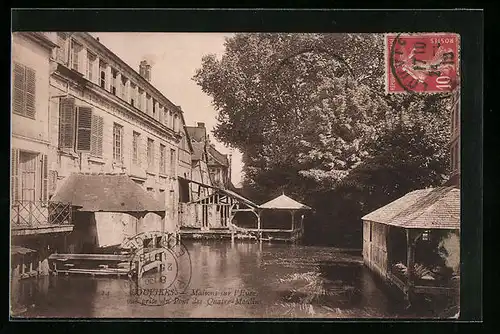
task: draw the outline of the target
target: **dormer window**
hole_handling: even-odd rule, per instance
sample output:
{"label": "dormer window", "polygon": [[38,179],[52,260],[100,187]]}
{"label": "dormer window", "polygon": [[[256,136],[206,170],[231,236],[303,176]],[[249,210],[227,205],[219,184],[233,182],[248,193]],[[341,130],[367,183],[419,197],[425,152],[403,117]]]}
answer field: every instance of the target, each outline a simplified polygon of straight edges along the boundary
{"label": "dormer window", "polygon": [[107,64],[101,61],[100,61],[99,65],[100,79],[100,86],[102,89],[106,89],[106,72]]}
{"label": "dormer window", "polygon": [[117,80],[118,72],[114,69],[112,69],[112,73],[111,88],[111,92],[113,95],[117,95]]}
{"label": "dormer window", "polygon": [[74,40],[71,40],[71,55],[72,59],[71,64],[73,70],[81,72],[80,65],[80,60],[79,56],[83,48],[81,44],[80,44]]}
{"label": "dormer window", "polygon": [[136,87],[135,85],[131,83],[130,86],[130,104],[134,107],[137,99],[137,92]]}
{"label": "dormer window", "polygon": [[67,46],[67,42],[68,38],[66,33],[57,33],[57,41],[58,47],[56,52],[57,52],[56,56],[58,61],[63,62],[61,63],[67,64],[67,51],[68,47]]}
{"label": "dormer window", "polygon": [[123,100],[126,100],[127,98],[127,93],[126,88],[127,82],[127,78],[123,76],[121,76],[120,85],[120,95]]}

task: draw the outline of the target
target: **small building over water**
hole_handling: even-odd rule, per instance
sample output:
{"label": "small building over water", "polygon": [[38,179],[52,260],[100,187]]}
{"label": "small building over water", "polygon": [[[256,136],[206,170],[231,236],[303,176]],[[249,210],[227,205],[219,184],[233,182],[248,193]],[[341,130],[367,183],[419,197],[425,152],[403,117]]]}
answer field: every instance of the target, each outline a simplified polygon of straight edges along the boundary
{"label": "small building over water", "polygon": [[409,298],[414,294],[454,294],[458,291],[460,272],[460,190],[454,186],[415,190],[396,200],[362,217],[363,223],[363,255],[364,263],[384,280],[400,289]]}
{"label": "small building over water", "polygon": [[69,253],[91,253],[99,249],[120,245],[124,239],[145,231],[151,231],[174,232],[175,227],[166,225],[165,214],[166,208],[165,203],[158,201],[127,175],[120,174],[72,173],[62,184],[52,199],[57,202],[71,203],[74,209],[73,222],[75,227],[69,236],[67,245]]}

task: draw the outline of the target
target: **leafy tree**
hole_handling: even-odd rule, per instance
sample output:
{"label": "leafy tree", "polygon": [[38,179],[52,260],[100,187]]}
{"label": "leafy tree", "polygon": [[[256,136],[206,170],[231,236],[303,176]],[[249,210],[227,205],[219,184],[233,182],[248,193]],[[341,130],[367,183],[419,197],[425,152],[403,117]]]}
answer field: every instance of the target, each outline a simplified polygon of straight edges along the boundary
{"label": "leafy tree", "polygon": [[289,194],[317,208],[318,227],[352,228],[359,232],[361,214],[383,205],[413,189],[440,184],[447,172],[448,100],[446,96],[434,95],[402,94],[386,95],[384,85],[383,36],[372,34],[266,34],[237,34],[226,41],[224,54],[220,60],[212,55],[205,56],[194,78],[204,92],[212,97],[214,106],[218,112],[218,123],[213,134],[217,139],[240,150],[243,154],[245,178],[243,185],[256,201],[266,201],[284,190]]}

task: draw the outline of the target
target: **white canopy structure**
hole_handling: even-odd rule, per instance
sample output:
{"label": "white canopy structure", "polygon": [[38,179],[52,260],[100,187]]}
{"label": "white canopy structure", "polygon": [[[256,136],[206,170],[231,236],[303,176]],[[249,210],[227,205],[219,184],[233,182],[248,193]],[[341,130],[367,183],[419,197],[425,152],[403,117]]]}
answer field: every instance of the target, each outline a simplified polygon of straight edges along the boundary
{"label": "white canopy structure", "polygon": [[265,209],[286,210],[310,210],[312,209],[308,206],[298,202],[287,196],[283,193],[283,194],[274,199],[267,202],[259,206],[260,209]]}

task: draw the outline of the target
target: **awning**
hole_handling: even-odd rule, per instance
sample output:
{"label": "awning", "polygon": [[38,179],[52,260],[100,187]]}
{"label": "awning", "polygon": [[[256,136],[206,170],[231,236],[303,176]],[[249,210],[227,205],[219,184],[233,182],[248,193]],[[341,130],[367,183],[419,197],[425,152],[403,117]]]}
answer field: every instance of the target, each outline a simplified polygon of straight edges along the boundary
{"label": "awning", "polygon": [[91,174],[75,173],[70,175],[56,192],[50,201],[55,202],[71,203],[74,206],[78,207],[77,211],[96,212],[153,212],[161,214],[165,214],[165,204],[158,201],[141,187],[126,175],[122,174]]}
{"label": "awning", "polygon": [[227,189],[220,189],[221,192],[233,198],[241,201],[247,205],[251,207],[256,208],[259,206],[253,202],[245,197],[237,193]]}
{"label": "awning", "polygon": [[396,200],[362,217],[362,220],[375,222],[388,225],[405,228],[430,229],[445,229],[460,230],[460,190],[454,187],[439,187],[425,189],[415,190]]}
{"label": "awning", "polygon": [[36,251],[35,250],[20,246],[11,245],[11,254],[12,256],[17,255],[25,255],[31,253],[36,253]]}
{"label": "awning", "polygon": [[282,194],[282,195],[259,206],[259,208],[264,209],[289,210],[311,210],[310,206],[305,205],[294,200],[284,194]]}

